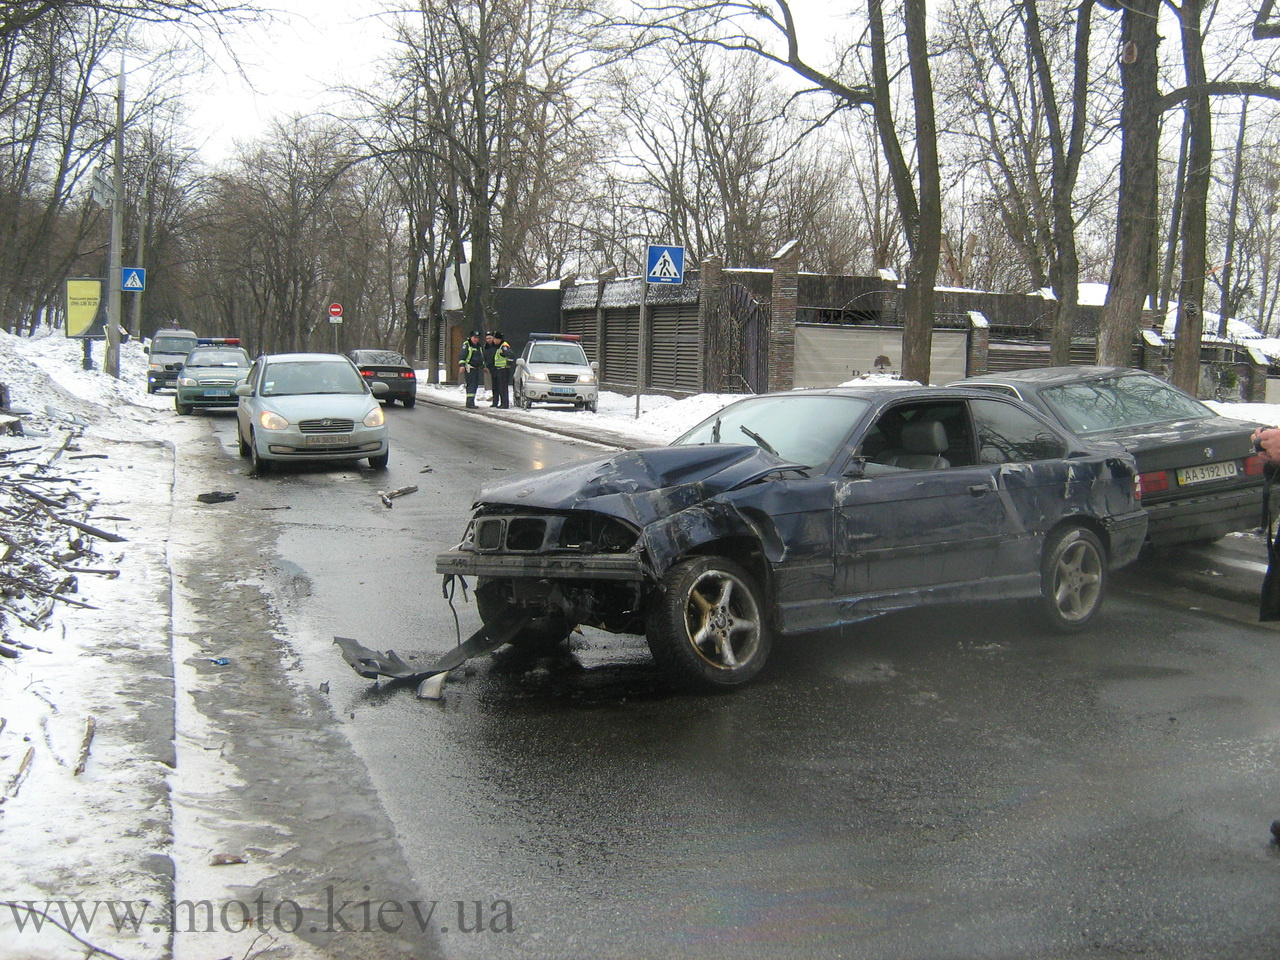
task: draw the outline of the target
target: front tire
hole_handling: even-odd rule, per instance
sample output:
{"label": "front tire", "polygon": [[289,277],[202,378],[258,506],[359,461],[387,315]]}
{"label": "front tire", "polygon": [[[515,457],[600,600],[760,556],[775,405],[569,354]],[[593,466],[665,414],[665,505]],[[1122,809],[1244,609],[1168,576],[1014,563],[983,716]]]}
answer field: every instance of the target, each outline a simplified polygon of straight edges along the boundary
{"label": "front tire", "polygon": [[389,461],[389,447],[383,454],[367,458],[369,465],[372,469],[380,471],[387,468]]}
{"label": "front tire", "polygon": [[249,443],[244,439],[238,418],[237,421],[236,431],[237,435],[237,443],[239,456],[243,458],[249,458],[252,452]]}
{"label": "front tire", "polygon": [[183,416],[190,415],[194,408],[189,404],[185,404],[175,401],[175,407],[177,414]]}
{"label": "front tire", "polygon": [[268,475],[271,471],[271,462],[262,457],[256,443],[256,436],[251,432],[249,443],[251,451],[253,473],[260,477]]}
{"label": "front tire", "polygon": [[[509,641],[511,646],[530,652],[549,652],[567,639],[575,626],[563,613],[557,611],[533,619]],[[506,585],[509,581],[482,578],[476,582],[475,597],[478,612],[485,626],[501,628],[520,612],[509,599]]]}
{"label": "front tire", "polygon": [[751,680],[763,667],[771,648],[771,636],[760,589],[751,575],[741,566],[719,557],[698,557],[678,563],[667,572],[648,612],[646,638],[656,663],[683,686],[705,689],[723,689],[739,686]]}
{"label": "front tire", "polygon": [[1105,599],[1108,577],[1106,553],[1098,537],[1087,528],[1075,526],[1058,530],[1046,540],[1042,555],[1041,574],[1041,616],[1051,628],[1060,632],[1074,632],[1083,628],[1097,613]]}

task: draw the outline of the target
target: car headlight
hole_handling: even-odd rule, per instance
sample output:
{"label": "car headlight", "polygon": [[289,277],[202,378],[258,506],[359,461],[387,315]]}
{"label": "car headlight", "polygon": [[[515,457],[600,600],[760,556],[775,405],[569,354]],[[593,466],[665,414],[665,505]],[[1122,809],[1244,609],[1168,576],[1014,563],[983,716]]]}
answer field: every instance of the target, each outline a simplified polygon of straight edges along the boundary
{"label": "car headlight", "polygon": [[289,421],[275,412],[268,410],[263,410],[258,417],[258,423],[263,429],[270,430],[282,430],[289,427]]}
{"label": "car headlight", "polygon": [[578,383],[589,384],[595,383],[596,379],[595,374],[585,373],[578,376]]}
{"label": "car headlight", "polygon": [[182,387],[196,387],[199,385],[197,380],[190,377],[180,376],[177,381],[177,384]]}
{"label": "car headlight", "polygon": [[545,372],[534,370],[530,370],[529,375],[532,379],[545,382],[549,379]]}
{"label": "car headlight", "polygon": [[374,407],[363,419],[363,424],[368,427],[375,427],[382,426],[385,422],[385,417],[381,406],[379,405]]}

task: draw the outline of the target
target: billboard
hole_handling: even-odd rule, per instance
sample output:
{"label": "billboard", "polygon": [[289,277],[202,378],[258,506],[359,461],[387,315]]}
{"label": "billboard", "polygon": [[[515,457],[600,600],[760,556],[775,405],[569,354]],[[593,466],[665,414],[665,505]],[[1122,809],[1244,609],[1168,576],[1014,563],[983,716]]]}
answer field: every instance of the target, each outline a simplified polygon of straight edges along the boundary
{"label": "billboard", "polygon": [[66,282],[66,318],[65,335],[70,338],[93,339],[106,339],[105,280],[90,278],[67,278]]}

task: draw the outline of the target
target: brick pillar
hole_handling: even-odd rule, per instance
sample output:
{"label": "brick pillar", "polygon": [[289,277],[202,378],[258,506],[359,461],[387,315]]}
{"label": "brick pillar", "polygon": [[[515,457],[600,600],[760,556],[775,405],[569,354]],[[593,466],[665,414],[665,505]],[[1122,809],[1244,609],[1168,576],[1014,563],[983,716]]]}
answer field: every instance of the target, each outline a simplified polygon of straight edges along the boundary
{"label": "brick pillar", "polygon": [[791,390],[794,384],[795,342],[795,329],[798,300],[798,286],[799,244],[797,239],[785,244],[773,257],[772,300],[768,348],[768,375],[770,391]]}
{"label": "brick pillar", "polygon": [[968,346],[966,364],[966,376],[977,376],[988,373],[989,348],[989,322],[980,311],[969,311],[969,323]]}
{"label": "brick pillar", "polygon": [[698,388],[705,393],[715,392],[723,381],[723,371],[724,357],[713,353],[714,345],[725,344],[725,332],[720,322],[722,318],[720,306],[724,283],[722,258],[717,255],[701,261],[700,270],[701,280],[698,307],[698,335],[700,343],[708,345],[708,349],[702,358]]}

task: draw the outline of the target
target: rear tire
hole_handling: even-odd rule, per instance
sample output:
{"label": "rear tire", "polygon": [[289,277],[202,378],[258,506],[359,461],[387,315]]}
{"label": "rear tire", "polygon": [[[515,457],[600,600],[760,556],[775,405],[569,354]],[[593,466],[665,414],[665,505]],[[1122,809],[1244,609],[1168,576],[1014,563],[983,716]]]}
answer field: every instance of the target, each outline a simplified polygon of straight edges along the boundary
{"label": "rear tire", "polygon": [[765,665],[772,642],[761,592],[754,579],[743,567],[722,558],[707,556],[684,561],[669,569],[649,607],[645,635],[656,663],[683,686],[704,689],[724,689],[739,686],[751,680]]}
{"label": "rear tire", "polygon": [[404,406],[410,409],[414,407],[416,403],[416,397],[405,397],[402,401]]}
{"label": "rear tire", "polygon": [[1041,616],[1052,629],[1061,632],[1074,632],[1083,628],[1097,613],[1105,599],[1108,577],[1106,552],[1097,536],[1087,528],[1074,526],[1060,529],[1046,539],[1042,555],[1041,572]]}
{"label": "rear tire", "polygon": [[[527,651],[551,651],[566,640],[575,626],[563,613],[557,611],[532,620],[509,641],[511,646]],[[518,614],[518,609],[507,599],[505,587],[506,581],[483,578],[477,581],[475,596],[478,611],[482,621],[487,626],[501,627]]]}

